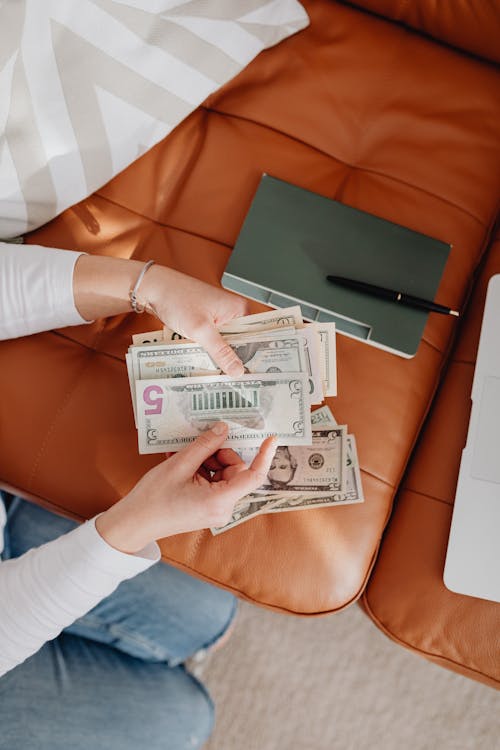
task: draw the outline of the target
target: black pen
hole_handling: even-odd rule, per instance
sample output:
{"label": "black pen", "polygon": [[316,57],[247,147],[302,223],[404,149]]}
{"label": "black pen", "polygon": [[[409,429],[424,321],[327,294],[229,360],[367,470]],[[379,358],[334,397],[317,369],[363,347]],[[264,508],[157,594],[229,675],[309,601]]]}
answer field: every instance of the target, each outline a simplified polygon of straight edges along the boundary
{"label": "black pen", "polygon": [[424,310],[451,315],[458,317],[459,312],[443,305],[398,291],[385,288],[364,282],[351,279],[335,275],[329,275],[326,277],[329,282],[371,294],[378,297],[388,299],[394,302]]}

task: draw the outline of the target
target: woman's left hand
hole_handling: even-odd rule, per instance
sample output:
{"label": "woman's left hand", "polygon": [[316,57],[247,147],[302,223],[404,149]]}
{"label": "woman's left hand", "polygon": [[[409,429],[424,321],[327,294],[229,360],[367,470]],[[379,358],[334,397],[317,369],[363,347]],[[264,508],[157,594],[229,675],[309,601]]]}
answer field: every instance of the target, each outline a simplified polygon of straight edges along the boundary
{"label": "woman's left hand", "polygon": [[[232,349],[224,340],[217,329],[233,318],[248,314],[248,301],[241,297],[159,264],[154,264],[146,272],[140,284],[137,294],[140,304],[149,306],[166,326],[186,337],[194,340],[203,346],[215,363],[227,374],[234,377],[242,375],[244,371],[243,365]],[[88,320],[123,313],[131,309],[129,294],[134,287],[145,264],[139,261],[90,255],[83,255],[78,258],[73,275],[73,287],[75,303],[82,317]]]}
{"label": "woman's left hand", "polygon": [[141,285],[138,296],[153,308],[158,317],[166,326],[201,345],[220,368],[226,373],[234,377],[242,375],[244,371],[243,365],[233,350],[223,338],[217,329],[234,318],[248,313],[248,302],[243,298],[164,266],[153,265],[147,272]]}

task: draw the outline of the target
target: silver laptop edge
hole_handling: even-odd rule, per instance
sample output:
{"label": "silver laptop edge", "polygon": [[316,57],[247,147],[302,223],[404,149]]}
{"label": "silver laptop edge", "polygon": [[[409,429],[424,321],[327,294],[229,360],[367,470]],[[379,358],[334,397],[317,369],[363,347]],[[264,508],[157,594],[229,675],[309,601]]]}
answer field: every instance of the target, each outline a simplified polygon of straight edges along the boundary
{"label": "silver laptop edge", "polygon": [[444,584],[453,592],[500,602],[500,273],[489,280],[471,396],[472,407],[466,444],[462,456],[444,572]]}

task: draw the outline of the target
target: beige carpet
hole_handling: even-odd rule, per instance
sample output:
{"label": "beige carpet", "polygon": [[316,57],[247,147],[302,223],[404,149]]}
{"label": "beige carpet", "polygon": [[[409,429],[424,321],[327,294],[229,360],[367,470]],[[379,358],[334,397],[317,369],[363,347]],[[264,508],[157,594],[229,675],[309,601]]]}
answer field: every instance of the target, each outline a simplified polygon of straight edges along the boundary
{"label": "beige carpet", "polygon": [[203,667],[203,679],[217,705],[217,727],[205,750],[500,750],[500,692],[430,663],[388,640],[355,605],[335,616],[311,620],[276,614],[242,603],[233,636],[224,648],[210,657]]}

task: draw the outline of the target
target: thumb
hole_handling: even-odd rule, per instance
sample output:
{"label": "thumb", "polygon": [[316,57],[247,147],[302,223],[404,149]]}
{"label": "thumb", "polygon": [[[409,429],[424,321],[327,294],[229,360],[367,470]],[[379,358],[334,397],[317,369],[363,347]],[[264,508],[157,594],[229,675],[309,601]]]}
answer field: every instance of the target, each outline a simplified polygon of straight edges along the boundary
{"label": "thumb", "polygon": [[239,377],[244,374],[243,364],[236,354],[219,332],[214,325],[208,323],[197,335],[197,340],[203,347],[218,366],[227,374],[233,377]]}
{"label": "thumb", "polygon": [[176,454],[175,458],[181,470],[187,474],[192,475],[197,472],[200,466],[221,447],[227,437],[228,431],[228,426],[226,423],[219,421],[210,429],[202,433],[189,445]]}
{"label": "thumb", "polygon": [[225,496],[235,501],[253,491],[263,484],[265,481],[277,448],[277,442],[275,437],[268,437],[262,444],[258,453],[248,469],[236,473],[223,484],[217,485],[220,493]]}

